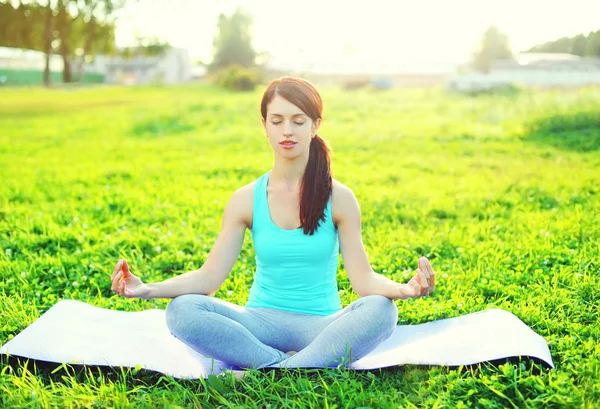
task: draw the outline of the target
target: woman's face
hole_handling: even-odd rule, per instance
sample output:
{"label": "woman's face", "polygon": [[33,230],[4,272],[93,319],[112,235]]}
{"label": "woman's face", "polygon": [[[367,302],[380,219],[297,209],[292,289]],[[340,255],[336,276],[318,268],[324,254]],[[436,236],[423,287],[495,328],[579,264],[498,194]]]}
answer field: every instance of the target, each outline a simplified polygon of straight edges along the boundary
{"label": "woman's face", "polygon": [[296,106],[287,100],[277,94],[267,106],[267,115],[266,119],[262,119],[263,127],[275,154],[291,159],[299,156],[305,153],[308,155],[310,144],[313,136],[317,133],[321,120],[319,119],[315,122]]}

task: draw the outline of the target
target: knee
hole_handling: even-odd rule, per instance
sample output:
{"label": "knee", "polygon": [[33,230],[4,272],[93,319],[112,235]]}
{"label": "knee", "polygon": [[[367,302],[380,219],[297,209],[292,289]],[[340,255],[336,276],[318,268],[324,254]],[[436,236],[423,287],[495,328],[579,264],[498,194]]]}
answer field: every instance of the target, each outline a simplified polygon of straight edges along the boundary
{"label": "knee", "polygon": [[201,302],[201,298],[206,296],[199,294],[183,294],[172,299],[168,304],[165,311],[165,317],[167,326],[172,333],[175,333],[178,326],[185,325],[186,316],[189,316],[193,309],[197,308],[199,301]]}
{"label": "knee", "polygon": [[364,297],[366,303],[375,311],[374,316],[379,320],[387,327],[391,327],[394,329],[397,323],[398,317],[398,309],[395,303],[389,298],[385,296],[377,294]]}

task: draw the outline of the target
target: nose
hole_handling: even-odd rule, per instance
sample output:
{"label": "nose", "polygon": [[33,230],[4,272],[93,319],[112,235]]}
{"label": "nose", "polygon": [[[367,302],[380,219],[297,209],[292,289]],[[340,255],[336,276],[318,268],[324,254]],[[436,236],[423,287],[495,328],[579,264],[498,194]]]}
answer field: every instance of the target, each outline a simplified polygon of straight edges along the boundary
{"label": "nose", "polygon": [[292,126],[291,121],[286,121],[284,127],[284,136],[288,136],[292,134]]}

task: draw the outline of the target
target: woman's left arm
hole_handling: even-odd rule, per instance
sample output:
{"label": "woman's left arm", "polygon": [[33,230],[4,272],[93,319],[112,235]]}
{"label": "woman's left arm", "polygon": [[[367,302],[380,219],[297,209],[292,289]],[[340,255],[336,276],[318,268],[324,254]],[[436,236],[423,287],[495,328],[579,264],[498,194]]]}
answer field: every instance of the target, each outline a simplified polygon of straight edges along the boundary
{"label": "woman's left arm", "polygon": [[370,264],[362,241],[361,224],[361,214],[357,199],[351,189],[338,182],[334,187],[334,193],[332,199],[332,208],[334,212],[334,219],[337,223],[340,243],[340,250],[343,260],[353,291],[361,297],[374,294],[380,294],[392,299],[398,299],[415,298],[426,295],[432,292],[434,288],[434,273],[427,259],[423,256],[419,261],[419,268],[416,275],[406,284],[398,283],[378,273],[374,272]]}

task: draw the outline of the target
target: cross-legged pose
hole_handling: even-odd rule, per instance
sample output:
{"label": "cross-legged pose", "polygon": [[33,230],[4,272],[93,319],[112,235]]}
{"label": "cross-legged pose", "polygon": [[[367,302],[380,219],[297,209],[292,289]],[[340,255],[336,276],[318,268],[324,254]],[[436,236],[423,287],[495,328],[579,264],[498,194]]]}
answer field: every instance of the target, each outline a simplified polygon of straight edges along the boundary
{"label": "cross-legged pose", "polygon": [[[360,209],[353,191],[331,176],[329,144],[317,134],[322,118],[323,105],[320,95],[310,82],[296,77],[283,77],[270,82],[263,96],[260,108],[265,135],[274,153],[274,166],[257,179],[235,191],[225,207],[221,231],[205,262],[199,269],[160,282],[146,284],[130,272],[126,260],[119,260],[111,278],[113,291],[124,297],[155,298],[173,298],[166,308],[166,323],[172,334],[199,353],[245,368],[259,368],[278,363],[285,367],[345,367],[369,353],[392,334],[397,324],[397,307],[393,300],[426,296],[435,289],[435,276],[429,261],[423,256],[413,278],[406,284],[397,283],[373,271],[362,243]],[[247,303],[241,306],[213,297],[229,274],[242,248],[246,228],[250,230],[256,256],[256,272]],[[342,309],[336,279],[340,251],[353,290],[360,298]]]}

